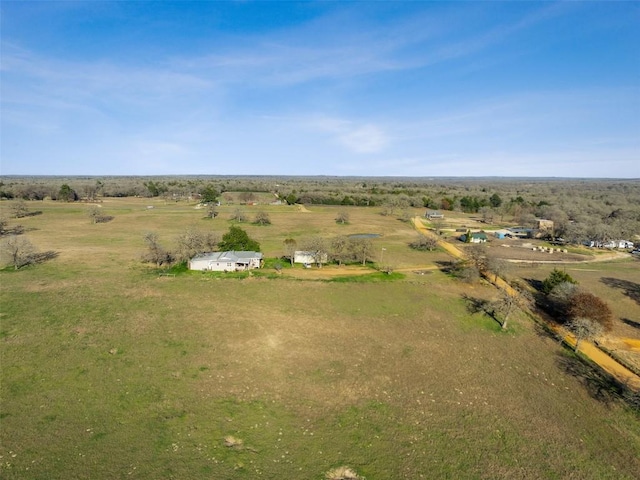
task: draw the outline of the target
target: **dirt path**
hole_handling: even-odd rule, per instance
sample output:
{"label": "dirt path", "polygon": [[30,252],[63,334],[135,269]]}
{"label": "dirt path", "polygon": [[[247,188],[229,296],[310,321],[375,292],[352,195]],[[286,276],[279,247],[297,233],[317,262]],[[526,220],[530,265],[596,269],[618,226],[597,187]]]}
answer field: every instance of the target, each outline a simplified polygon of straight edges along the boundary
{"label": "dirt path", "polygon": [[[621,382],[627,384],[636,390],[640,389],[640,377],[630,370],[625,367],[600,349],[592,343],[587,341],[582,341],[578,350],[605,371]],[[413,222],[416,229],[421,233],[437,240],[439,245],[454,257],[460,259],[465,257],[463,252],[458,248],[448,242],[442,240],[423,225],[421,217],[414,217]],[[567,331],[564,328],[547,323],[547,325],[560,335],[567,344],[575,346],[576,342],[575,338]],[[486,275],[484,276],[499,288],[504,290],[511,295],[518,295],[519,293],[509,285],[501,278],[493,279]],[[600,258],[589,261],[605,261],[620,258],[616,252],[601,259]],[[586,263],[584,262],[570,262],[573,263]],[[531,312],[536,318],[535,312]]]}
{"label": "dirt path", "polygon": [[416,229],[422,234],[428,237],[433,238],[437,241],[439,246],[443,248],[454,257],[460,259],[465,257],[464,253],[459,249],[453,245],[448,242],[444,241],[436,235],[430,230],[423,225],[421,217],[417,216],[413,220],[413,224]]}

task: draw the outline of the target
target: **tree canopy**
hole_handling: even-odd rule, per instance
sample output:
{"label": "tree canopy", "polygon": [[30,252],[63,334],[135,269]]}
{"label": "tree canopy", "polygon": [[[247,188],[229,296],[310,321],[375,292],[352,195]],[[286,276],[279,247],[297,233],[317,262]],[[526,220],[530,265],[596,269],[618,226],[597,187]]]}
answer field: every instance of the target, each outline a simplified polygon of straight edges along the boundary
{"label": "tree canopy", "polygon": [[201,194],[201,203],[216,203],[219,194],[217,190],[211,185],[207,185],[207,186],[201,189],[199,193]]}
{"label": "tree canopy", "polygon": [[547,278],[542,282],[542,291],[547,295],[558,285],[567,282],[573,284],[577,284],[578,282],[572,278],[569,274],[563,271],[554,268]]}
{"label": "tree canopy", "polygon": [[237,226],[231,226],[228,232],[223,235],[221,241],[218,246],[223,251],[253,251],[260,252],[260,246],[258,242],[250,238],[245,230]]}

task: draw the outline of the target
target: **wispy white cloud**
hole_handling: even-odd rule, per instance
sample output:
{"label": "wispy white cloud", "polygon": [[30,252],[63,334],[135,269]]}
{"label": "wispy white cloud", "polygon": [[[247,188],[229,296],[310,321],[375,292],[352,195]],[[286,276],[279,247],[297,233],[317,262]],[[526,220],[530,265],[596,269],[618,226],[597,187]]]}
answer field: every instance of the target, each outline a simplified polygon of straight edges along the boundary
{"label": "wispy white cloud", "polygon": [[352,153],[361,154],[377,153],[385,149],[389,144],[391,140],[382,127],[371,123],[361,122],[326,116],[317,116],[304,119],[298,119],[294,122],[304,126],[308,129],[322,133],[328,133],[333,142],[338,144],[345,148]]}
{"label": "wispy white cloud", "polygon": [[356,153],[376,153],[382,151],[389,141],[387,135],[379,128],[374,125],[363,125],[339,137],[341,142],[349,149]]}

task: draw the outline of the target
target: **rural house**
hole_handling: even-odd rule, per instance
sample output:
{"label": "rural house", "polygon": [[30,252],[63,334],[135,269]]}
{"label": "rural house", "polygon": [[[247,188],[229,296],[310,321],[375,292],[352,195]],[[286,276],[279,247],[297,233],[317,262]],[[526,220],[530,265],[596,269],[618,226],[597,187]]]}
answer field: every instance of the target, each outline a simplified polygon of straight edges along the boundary
{"label": "rural house", "polygon": [[[486,234],[483,232],[476,232],[470,234],[471,236],[470,243],[486,243],[488,239]],[[461,241],[466,243],[467,241],[467,235],[469,234],[463,234],[460,238]]]}
{"label": "rural house", "polygon": [[438,211],[432,211],[428,210],[425,214],[425,217],[428,219],[443,219],[445,215]]}
{"label": "rural house", "polygon": [[262,253],[251,251],[227,251],[223,252],[214,252],[199,254],[192,258],[189,262],[189,270],[214,271],[233,272],[261,268],[263,263],[263,258]]}

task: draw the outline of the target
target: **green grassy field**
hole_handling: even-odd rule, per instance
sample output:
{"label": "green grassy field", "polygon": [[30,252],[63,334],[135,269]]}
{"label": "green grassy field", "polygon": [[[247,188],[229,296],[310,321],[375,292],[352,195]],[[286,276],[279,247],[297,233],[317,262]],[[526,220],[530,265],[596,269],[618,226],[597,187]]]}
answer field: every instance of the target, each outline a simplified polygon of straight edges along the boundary
{"label": "green grassy field", "polygon": [[[120,199],[102,203],[104,213],[115,217],[111,223],[91,225],[83,205],[39,204],[42,215],[21,219],[29,239],[41,249],[59,251],[59,256],[48,263],[0,274],[2,378],[0,476],[9,479],[183,478],[196,479],[322,479],[331,468],[347,465],[368,479],[471,478],[636,478],[640,467],[640,418],[607,395],[591,372],[523,315],[515,317],[506,333],[488,318],[468,313],[461,294],[492,299],[497,293],[487,285],[464,285],[435,270],[425,275],[406,274],[396,281],[330,282],[289,276],[232,278],[196,273],[162,277],[140,262],[144,232],[156,231],[169,249],[176,235],[191,225],[224,233],[230,225],[226,208],[212,221],[190,205],[138,199]],[[418,253],[405,246],[416,236],[409,224],[377,214],[376,209],[352,208],[348,226],[335,224],[336,207],[317,207],[308,213],[288,206],[265,208],[274,224],[263,227],[245,225],[249,234],[259,240],[267,257],[281,255],[283,238],[358,233],[381,233],[375,244],[397,268],[431,264],[446,258],[442,252]],[[243,444],[224,445],[230,435]]]}

